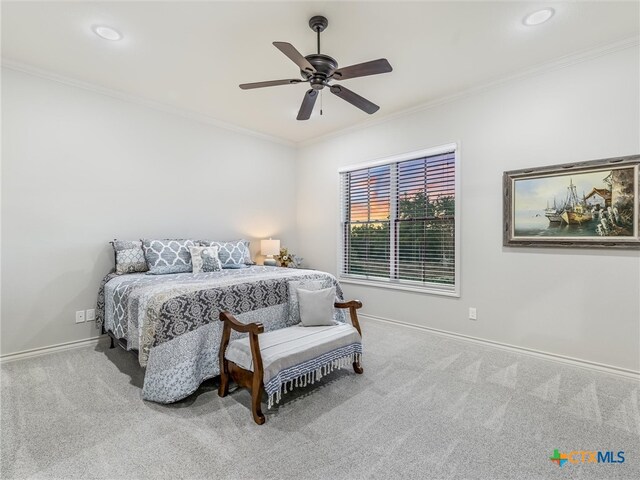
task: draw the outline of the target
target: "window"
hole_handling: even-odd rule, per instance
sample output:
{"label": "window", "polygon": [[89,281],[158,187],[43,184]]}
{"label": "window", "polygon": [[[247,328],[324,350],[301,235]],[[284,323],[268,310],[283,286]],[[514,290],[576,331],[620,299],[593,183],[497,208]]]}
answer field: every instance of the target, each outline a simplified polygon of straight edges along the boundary
{"label": "window", "polygon": [[346,168],[340,171],[342,207],[341,220],[340,276],[343,281],[387,286],[413,290],[417,289],[452,295],[458,295],[457,201],[456,146],[447,146],[400,156],[366,165]]}

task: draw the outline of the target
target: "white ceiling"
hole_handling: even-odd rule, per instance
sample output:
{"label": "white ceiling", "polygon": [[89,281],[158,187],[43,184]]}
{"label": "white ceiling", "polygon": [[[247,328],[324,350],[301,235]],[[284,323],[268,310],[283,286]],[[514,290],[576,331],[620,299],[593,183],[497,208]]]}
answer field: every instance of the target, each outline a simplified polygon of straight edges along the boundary
{"label": "white ceiling", "polygon": [[[272,45],[273,41],[290,42],[305,55],[315,51],[315,35],[306,24],[312,15],[327,15],[330,25],[322,35],[322,51],[334,57],[343,66],[386,57],[394,68],[392,73],[343,81],[344,85],[381,106],[377,118],[443,97],[571,54],[640,35],[640,10],[638,1],[625,2],[191,2],[2,2],[2,57],[6,59],[193,112],[293,142],[308,140],[368,120],[368,115],[324,90],[324,116],[318,116],[320,100],[310,120],[303,122],[294,120],[308,85],[302,84],[243,91],[238,88],[239,83],[289,78],[300,75],[295,65]],[[552,6],[557,12],[551,21],[536,28],[522,25],[524,15],[543,6]],[[108,24],[124,33],[123,41],[110,42],[99,39],[90,30],[94,24]]]}

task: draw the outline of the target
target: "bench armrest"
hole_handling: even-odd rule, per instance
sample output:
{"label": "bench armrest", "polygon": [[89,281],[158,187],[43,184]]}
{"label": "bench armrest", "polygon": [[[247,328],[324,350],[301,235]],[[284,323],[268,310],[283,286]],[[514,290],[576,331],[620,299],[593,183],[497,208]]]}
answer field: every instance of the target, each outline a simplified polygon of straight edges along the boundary
{"label": "bench armrest", "polygon": [[260,323],[254,323],[244,324],[240,322],[228,311],[224,311],[220,313],[219,319],[223,322],[223,329],[219,354],[220,369],[221,379],[219,389],[219,395],[222,397],[228,393],[228,381],[230,374],[230,367],[228,362],[225,357],[226,351],[229,344],[232,330],[243,333],[248,333],[253,363],[253,372],[246,371],[235,366],[236,372],[245,372],[235,380],[244,386],[250,386],[252,393],[252,412],[254,417],[254,421],[259,425],[265,423],[265,418],[260,409],[260,402],[264,388],[263,383],[263,377],[264,373],[259,341],[259,334],[264,332],[264,326]]}
{"label": "bench armrest", "polygon": [[362,306],[362,302],[358,300],[350,300],[352,301],[344,302],[335,302],[334,307],[337,308],[349,308],[353,307],[357,309],[361,308]]}
{"label": "bench armrest", "polygon": [[225,355],[228,344],[229,345],[232,329],[241,333],[249,333],[249,338],[255,372],[259,374],[260,382],[262,378],[263,368],[259,344],[258,335],[264,332],[264,326],[260,323],[254,323],[244,324],[240,322],[228,311],[224,311],[220,313],[219,319],[224,323],[219,354],[221,369],[224,369],[224,373],[227,374],[227,363],[225,359]]}
{"label": "bench armrest", "polygon": [[264,332],[264,326],[260,323],[254,323],[244,324],[239,322],[230,312],[225,311],[220,313],[219,319],[222,321],[232,329],[241,333],[253,333],[258,334]]}
{"label": "bench armrest", "polygon": [[362,302],[358,300],[353,300],[345,302],[335,302],[334,305],[335,308],[348,308],[352,325],[357,330],[362,338],[362,334],[357,314],[357,309],[360,309],[362,306]]}

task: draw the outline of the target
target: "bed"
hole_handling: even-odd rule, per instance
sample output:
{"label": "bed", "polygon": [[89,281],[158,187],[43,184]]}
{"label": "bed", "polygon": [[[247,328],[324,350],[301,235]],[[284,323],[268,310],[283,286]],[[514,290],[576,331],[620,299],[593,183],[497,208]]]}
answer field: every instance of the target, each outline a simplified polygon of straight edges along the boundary
{"label": "bed", "polygon": [[[176,402],[192,394],[203,381],[220,374],[218,356],[223,324],[218,320],[220,311],[231,311],[242,323],[261,322],[267,331],[288,327],[299,322],[294,315],[290,315],[289,281],[321,281],[324,287],[336,286],[337,299],[342,300],[342,291],[335,277],[328,273],[311,270],[262,266],[250,266],[245,268],[202,273],[184,273],[160,275],[150,275],[143,273],[119,274],[111,273],[104,278],[99,291],[96,320],[98,328],[118,339],[129,350],[136,351],[139,363],[145,370],[142,397],[146,400],[162,403]],[[344,322],[344,313],[337,309],[336,320]]]}

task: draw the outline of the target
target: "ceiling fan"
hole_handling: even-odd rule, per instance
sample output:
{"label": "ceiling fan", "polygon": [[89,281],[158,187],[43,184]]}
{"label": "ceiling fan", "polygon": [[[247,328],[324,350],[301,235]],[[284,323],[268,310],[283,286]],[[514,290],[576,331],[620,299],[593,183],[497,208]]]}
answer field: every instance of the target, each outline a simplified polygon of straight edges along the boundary
{"label": "ceiling fan", "polygon": [[332,93],[369,114],[375,113],[380,107],[352,91],[340,85],[330,84],[330,79],[339,81],[359,77],[391,72],[392,68],[388,61],[383,58],[338,69],[338,62],[333,58],[320,52],[320,33],[325,30],[328,25],[328,20],[323,16],[314,16],[309,21],[309,27],[317,33],[317,53],[304,56],[291,44],[284,42],[273,42],[273,45],[294,62],[300,69],[302,79],[288,79],[242,84],[238,86],[243,90],[291,84],[309,83],[312,88],[305,93],[303,101],[297,116],[297,120],[308,120],[311,114],[319,92],[325,87],[329,87]]}

